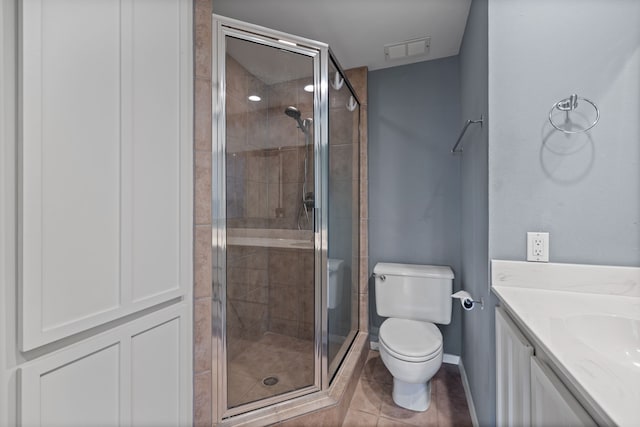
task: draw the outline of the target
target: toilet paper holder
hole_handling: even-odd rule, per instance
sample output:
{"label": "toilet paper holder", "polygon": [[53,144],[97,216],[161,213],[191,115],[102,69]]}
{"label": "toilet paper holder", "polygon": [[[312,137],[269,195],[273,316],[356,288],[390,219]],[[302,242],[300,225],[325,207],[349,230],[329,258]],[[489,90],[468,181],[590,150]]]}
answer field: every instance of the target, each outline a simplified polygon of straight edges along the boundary
{"label": "toilet paper holder", "polygon": [[480,304],[480,309],[483,310],[484,308],[484,301],[482,297],[478,300],[476,300],[466,291],[459,291],[451,295],[452,298],[460,300],[461,305],[464,310],[469,311],[473,309],[476,304]]}

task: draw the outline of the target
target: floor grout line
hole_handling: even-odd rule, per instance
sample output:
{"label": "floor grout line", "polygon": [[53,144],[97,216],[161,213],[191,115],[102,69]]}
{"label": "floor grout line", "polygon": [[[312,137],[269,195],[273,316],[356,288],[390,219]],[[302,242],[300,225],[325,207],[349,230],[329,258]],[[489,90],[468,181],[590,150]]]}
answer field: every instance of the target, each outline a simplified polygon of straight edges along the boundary
{"label": "floor grout line", "polygon": [[[370,351],[364,368],[358,380],[358,384],[345,418],[343,426],[360,425],[365,422],[369,425],[387,426],[391,425],[438,426],[444,427],[453,426],[472,426],[471,419],[460,375],[458,370],[453,370],[447,365],[443,365],[432,379],[431,407],[426,412],[414,412],[399,407],[393,403],[391,396],[392,384],[392,378],[379,357],[379,352]],[[366,385],[367,390],[362,389],[362,385]],[[371,425],[374,416],[377,420]]]}

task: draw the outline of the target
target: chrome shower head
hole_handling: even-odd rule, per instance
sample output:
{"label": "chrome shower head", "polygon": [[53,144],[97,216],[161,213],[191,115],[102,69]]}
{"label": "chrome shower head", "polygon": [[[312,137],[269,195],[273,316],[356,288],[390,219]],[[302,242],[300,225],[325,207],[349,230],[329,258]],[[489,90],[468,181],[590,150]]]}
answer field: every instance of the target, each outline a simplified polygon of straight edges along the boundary
{"label": "chrome shower head", "polygon": [[297,121],[299,121],[301,116],[301,112],[295,107],[291,106],[288,106],[284,111],[286,115],[293,118]]}
{"label": "chrome shower head", "polygon": [[301,118],[301,113],[297,108],[292,106],[288,106],[284,111],[286,115],[294,119],[298,123],[298,127],[306,134],[307,131],[305,123]]}
{"label": "chrome shower head", "polygon": [[311,118],[302,120],[300,117],[301,115],[300,110],[299,110],[291,105],[284,109],[285,114],[293,119],[297,122],[300,129],[305,135],[309,136],[309,128],[313,121]]}

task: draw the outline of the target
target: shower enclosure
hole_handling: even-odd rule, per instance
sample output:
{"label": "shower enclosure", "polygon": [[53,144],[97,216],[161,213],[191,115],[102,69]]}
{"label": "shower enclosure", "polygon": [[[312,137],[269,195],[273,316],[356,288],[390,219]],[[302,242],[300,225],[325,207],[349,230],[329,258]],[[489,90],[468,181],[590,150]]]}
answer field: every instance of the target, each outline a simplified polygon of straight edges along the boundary
{"label": "shower enclosure", "polygon": [[327,45],[214,15],[213,96],[213,220],[214,338],[218,421],[236,415],[328,388],[358,330],[359,184],[359,101]]}

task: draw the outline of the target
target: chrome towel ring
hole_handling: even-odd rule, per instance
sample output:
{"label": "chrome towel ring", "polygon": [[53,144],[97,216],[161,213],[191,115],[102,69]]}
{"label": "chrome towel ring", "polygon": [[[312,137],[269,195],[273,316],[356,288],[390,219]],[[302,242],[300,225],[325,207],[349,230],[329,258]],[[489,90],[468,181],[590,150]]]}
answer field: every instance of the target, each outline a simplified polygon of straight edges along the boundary
{"label": "chrome towel ring", "polygon": [[[573,134],[585,132],[594,127],[598,122],[600,117],[600,113],[598,108],[594,102],[586,98],[580,97],[576,94],[572,94],[571,96],[554,103],[549,113],[549,121],[555,129],[567,134]],[[590,104],[595,109],[596,115],[595,119],[587,128],[574,131],[568,130],[559,126],[553,122],[552,115],[555,109],[568,113],[574,110],[578,107],[578,100],[584,101]]]}

